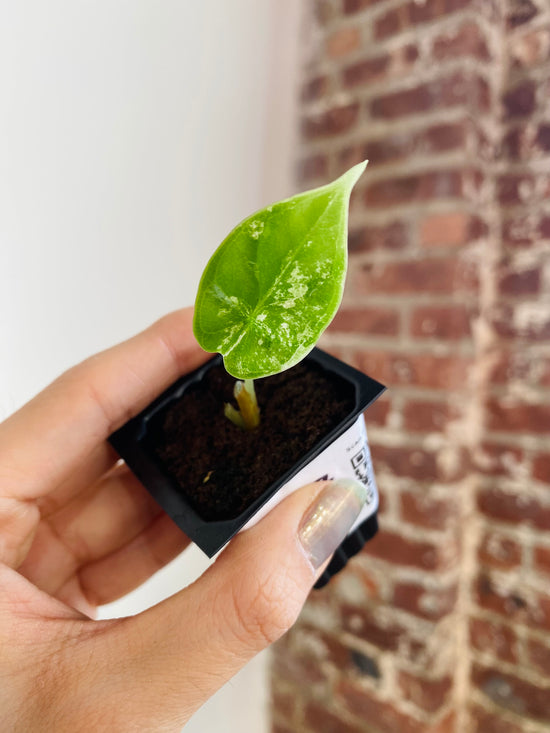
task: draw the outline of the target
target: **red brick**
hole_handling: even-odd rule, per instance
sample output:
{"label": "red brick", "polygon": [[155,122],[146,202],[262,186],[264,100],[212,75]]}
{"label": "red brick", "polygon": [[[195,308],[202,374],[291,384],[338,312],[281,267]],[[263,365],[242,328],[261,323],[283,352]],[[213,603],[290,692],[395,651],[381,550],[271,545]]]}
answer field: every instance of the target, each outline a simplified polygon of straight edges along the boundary
{"label": "red brick", "polygon": [[535,17],[538,12],[536,5],[530,0],[514,0],[510,3],[506,17],[507,24],[510,29],[526,23]]}
{"label": "red brick", "polygon": [[334,713],[328,710],[325,704],[310,702],[307,706],[304,715],[304,721],[307,729],[317,733],[321,731],[324,733],[361,733],[363,726],[357,726],[344,721]]}
{"label": "red brick", "polygon": [[296,708],[296,695],[276,689],[275,690],[272,685],[271,692],[271,707],[278,715],[283,717],[288,720],[292,720],[294,716]]}
{"label": "red brick", "polygon": [[458,198],[464,194],[464,172],[460,170],[438,170],[375,181],[366,187],[364,199],[366,206],[385,207],[422,202],[439,199]]}
{"label": "red brick", "polygon": [[543,216],[540,220],[538,227],[539,236],[546,239],[550,238],[550,216]]}
{"label": "red brick", "polygon": [[358,229],[352,229],[349,234],[349,240],[348,245],[351,253],[386,249],[390,251],[400,250],[407,246],[409,242],[409,233],[410,229],[404,222],[396,221],[389,224],[381,226],[371,226]]}
{"label": "red brick", "polygon": [[473,706],[470,711],[470,716],[473,726],[472,733],[524,733],[524,729],[504,719],[497,713],[493,711],[488,711],[483,708],[477,706]]}
{"label": "red brick", "polygon": [[407,637],[401,647],[399,654],[400,658],[406,661],[411,662],[417,666],[429,669],[433,668],[435,660],[439,653],[435,649],[431,647],[429,636],[423,636],[422,639]]}
{"label": "red brick", "polygon": [[544,506],[535,498],[507,492],[494,488],[480,490],[478,496],[478,507],[480,511],[490,518],[505,522],[517,524],[522,523],[527,523],[540,529],[550,529],[550,506]]}
{"label": "red brick", "polygon": [[332,58],[340,58],[347,55],[352,52],[360,46],[360,34],[358,28],[354,26],[350,26],[331,33],[327,39],[326,46],[328,56]]}
{"label": "red brick", "polygon": [[365,416],[367,427],[374,424],[375,425],[382,426],[386,425],[391,405],[386,393],[382,397],[376,400],[373,404],[369,406]]}
{"label": "red brick", "polygon": [[459,447],[454,448],[452,454],[441,456],[437,450],[433,450],[395,446],[381,446],[374,443],[373,450],[377,462],[395,475],[417,481],[447,483],[461,480],[468,474],[470,467],[467,455],[463,449]]}
{"label": "red brick", "polygon": [[418,46],[414,44],[410,43],[402,47],[401,51],[405,59],[409,63],[416,61],[419,57],[419,53]]}
{"label": "red brick", "polygon": [[[348,569],[350,570],[359,581],[365,590],[369,598],[373,600],[380,600],[381,596],[381,592],[380,577],[377,573],[375,568],[366,568],[357,564]],[[339,575],[340,579],[345,581],[345,575]]]}
{"label": "red brick", "polygon": [[368,140],[362,148],[353,149],[353,157],[349,157],[349,152],[342,157],[342,167],[346,168],[365,159],[369,160],[370,169],[386,164],[404,160],[414,154],[425,155],[464,148],[471,124],[468,120],[455,123],[445,123],[433,125],[414,133],[410,131],[397,131],[386,136]]}
{"label": "red brick", "polygon": [[343,672],[348,672],[354,668],[351,662],[351,650],[332,635],[328,634],[317,628],[300,623],[300,636],[305,651],[301,651],[301,654],[308,657],[310,663],[320,664],[323,661],[327,661]]}
{"label": "red brick", "polygon": [[331,1],[332,0],[316,0],[316,2],[312,4],[315,20],[323,27],[328,27],[331,22],[335,20],[337,13],[336,9]]}
{"label": "red brick", "polygon": [[550,453],[545,453],[543,454],[539,454],[534,458],[533,465],[533,477],[535,480],[550,484]]}
{"label": "red brick", "polygon": [[471,21],[464,23],[454,32],[438,36],[434,41],[432,51],[434,58],[438,60],[444,60],[457,57],[466,57],[470,56],[481,61],[488,61],[491,57],[486,40],[478,24]]}
{"label": "red brick", "polygon": [[329,85],[329,81],[327,76],[323,75],[321,76],[317,76],[302,85],[301,98],[304,102],[317,100],[324,96],[327,92]]}
{"label": "red brick", "polygon": [[374,24],[374,37],[378,40],[383,40],[404,30],[406,26],[407,22],[406,16],[402,8],[398,8],[389,11],[385,14],[377,19]]}
{"label": "red brick", "polygon": [[532,629],[538,629],[546,631],[550,630],[550,596],[531,591],[527,597],[522,589],[521,581],[517,581],[514,587],[504,587],[493,581],[490,575],[483,572],[476,581],[474,589],[474,597],[480,607],[503,616],[507,621],[524,624]]}
{"label": "red brick", "polygon": [[536,139],[535,141],[540,150],[546,152],[550,152],[550,124],[541,124],[538,129]]}
{"label": "red brick", "polygon": [[[338,171],[344,171],[365,160],[365,156],[363,153],[363,146],[358,143],[347,145],[336,153],[337,167]],[[373,165],[372,164],[369,160],[369,165]],[[348,142],[345,139],[344,142]]]}
{"label": "red brick", "polygon": [[419,432],[443,431],[448,422],[453,421],[460,417],[460,413],[458,409],[447,402],[420,401],[418,400],[412,401],[408,400],[403,410],[404,426],[408,431]]}
{"label": "red brick", "polygon": [[383,78],[389,67],[390,63],[390,57],[387,53],[379,56],[368,58],[347,67],[342,72],[344,86],[349,87],[353,87],[377,81]]}
{"label": "red brick", "polygon": [[430,542],[407,539],[400,534],[387,530],[380,530],[374,539],[367,543],[363,552],[369,556],[378,558],[394,564],[410,567],[415,567],[426,570],[442,570],[451,567],[456,558],[456,547],[448,542],[443,545]]}
{"label": "red brick", "polygon": [[501,234],[503,242],[511,247],[518,248],[520,247],[524,248],[532,246],[538,238],[539,235],[536,230],[536,226],[537,222],[531,216],[517,213],[506,216],[503,220],[501,226]]}
{"label": "red brick", "polygon": [[518,663],[517,653],[518,639],[514,631],[503,624],[480,618],[471,618],[469,627],[470,642],[475,649],[486,654],[490,654],[498,659],[512,663]]}
{"label": "red brick", "polygon": [[528,603],[520,593],[512,589],[505,589],[501,588],[494,582],[488,573],[482,572],[475,581],[474,586],[474,598],[481,608],[503,615],[509,621],[527,622],[528,618]]}
{"label": "red brick", "polygon": [[535,565],[535,569],[541,572],[545,573],[550,574],[550,548],[546,547],[539,547],[535,549],[535,555],[534,559]]}
{"label": "red brick", "polygon": [[478,553],[478,559],[482,564],[501,569],[511,569],[520,565],[522,560],[522,548],[519,543],[497,531],[491,530],[487,530],[482,538]]}
{"label": "red brick", "polygon": [[401,670],[398,674],[398,684],[404,699],[411,702],[423,710],[430,713],[434,713],[440,710],[446,703],[453,685],[453,679],[449,676],[445,676],[439,679],[421,678]]}
{"label": "red brick", "polygon": [[336,690],[336,698],[338,703],[362,721],[368,721],[368,726],[378,733],[454,733],[454,714],[450,713],[441,720],[434,722],[421,722],[401,712],[392,704],[378,699],[375,694],[363,687],[357,685],[350,681],[344,680],[339,683]]}
{"label": "red brick", "polygon": [[353,14],[358,12],[364,9],[372,6],[380,2],[386,0],[343,0],[343,9],[344,13],[349,14]]}
{"label": "red brick", "polygon": [[522,318],[518,324],[515,317],[516,310],[514,306],[510,304],[506,304],[499,307],[494,313],[492,317],[491,323],[497,335],[505,339],[519,339],[536,342],[550,340],[550,313],[546,314],[545,310],[541,308],[540,313],[536,318],[532,318],[528,320]]}
{"label": "red brick", "polygon": [[295,729],[293,725],[287,725],[280,722],[274,721],[271,726],[271,733],[295,733]]}
{"label": "red brick", "polygon": [[410,327],[411,335],[416,338],[434,338],[440,340],[455,340],[470,337],[472,333],[471,324],[476,315],[472,308],[463,305],[441,306],[435,306],[428,305],[412,309]]}
{"label": "red brick", "polygon": [[541,285],[541,269],[538,267],[527,269],[517,271],[505,272],[499,277],[498,287],[500,294],[505,295],[518,296],[539,294]]}
{"label": "red brick", "polygon": [[382,515],[386,514],[388,510],[388,498],[386,493],[383,489],[379,491],[379,503],[378,514]]}
{"label": "red brick", "polygon": [[472,683],[496,704],[505,709],[531,717],[546,723],[550,723],[550,687],[546,685],[537,685],[510,674],[506,674],[497,668],[486,668],[475,664],[472,671]]}
{"label": "red brick", "polygon": [[429,0],[419,3],[413,0],[390,11],[378,18],[374,26],[375,39],[382,40],[401,32],[412,26],[429,22],[468,6],[472,0]]}
{"label": "red brick", "polygon": [[362,158],[370,160],[369,164],[371,168],[379,166],[399,160],[403,160],[412,154],[415,144],[415,137],[407,132],[393,134],[390,136],[370,141],[365,144],[363,151]]}
{"label": "red brick", "polygon": [[436,721],[425,725],[425,733],[456,733],[457,729],[456,727],[457,719],[455,711],[451,711],[442,718]]}
{"label": "red brick", "polygon": [[550,677],[550,646],[535,639],[530,639],[528,642],[527,649],[530,663],[540,671],[547,676]]}
{"label": "red brick", "polygon": [[410,2],[405,6],[407,11],[407,20],[409,24],[422,24],[437,19],[442,13],[442,3],[438,0],[427,0],[421,3]]}
{"label": "red brick", "polygon": [[397,650],[401,639],[406,632],[403,627],[396,623],[391,621],[385,622],[378,620],[368,607],[360,607],[343,604],[340,608],[342,619],[342,623],[343,629],[353,634],[356,638],[361,639],[383,650],[389,651],[393,651]]}
{"label": "red brick", "polygon": [[308,139],[313,139],[338,135],[348,131],[356,124],[359,114],[359,103],[351,103],[351,104],[339,107],[332,108],[322,113],[308,116],[303,119],[302,124],[302,135]]}
{"label": "red brick", "polygon": [[536,379],[531,379],[532,382],[543,386],[550,387],[550,356],[546,358],[543,354],[531,359],[531,363],[534,363],[536,370]]}
{"label": "red brick", "polygon": [[435,356],[431,353],[413,354],[407,354],[384,352],[370,350],[363,352],[355,352],[350,358],[351,362],[359,369],[372,376],[388,386],[403,385],[412,385],[425,388],[451,390],[462,389],[467,382],[472,362],[469,358],[459,357]]}
{"label": "red brick", "polygon": [[328,159],[326,155],[320,154],[316,154],[303,159],[298,163],[297,170],[298,180],[305,183],[312,180],[328,177]]}
{"label": "red brick", "polygon": [[414,294],[426,295],[431,294],[447,295],[453,293],[475,293],[478,289],[478,279],[475,266],[458,256],[432,257],[426,259],[358,265],[350,274],[350,288],[353,293],[359,295],[370,295],[374,293],[381,293],[399,296]]}
{"label": "red brick", "polygon": [[487,427],[491,430],[502,432],[540,433],[547,434],[550,424],[550,405],[525,403],[518,399],[510,400],[500,400],[494,399],[487,402]]}
{"label": "red brick", "polygon": [[536,87],[535,82],[528,80],[520,83],[515,87],[504,95],[503,102],[504,108],[507,115],[512,118],[523,117],[531,115],[535,109],[535,99]]}
{"label": "red brick", "polygon": [[337,700],[345,709],[362,720],[367,721],[377,733],[425,733],[429,730],[428,726],[413,719],[396,710],[392,704],[378,700],[371,692],[348,681],[342,679],[337,686],[336,694]]}
{"label": "red brick", "polygon": [[457,518],[458,514],[458,510],[455,502],[451,497],[443,499],[431,497],[423,493],[403,491],[400,497],[400,506],[402,519],[412,524],[432,529],[445,529],[453,517]]}
{"label": "red brick", "polygon": [[323,686],[327,681],[327,677],[325,672],[319,664],[312,664],[311,659],[308,655],[292,653],[290,650],[283,651],[284,645],[278,642],[273,656],[272,669],[272,673],[276,678],[284,680],[287,684],[300,686],[305,684],[309,686],[318,685]]}
{"label": "red brick", "polygon": [[407,88],[376,97],[370,104],[370,113],[374,118],[393,119],[441,108],[441,106],[448,108],[455,106],[466,106],[476,111],[487,111],[489,103],[488,90],[486,83],[478,76],[456,72],[450,75],[442,77],[434,81],[427,82],[412,88]]}
{"label": "red brick", "polygon": [[434,589],[413,583],[397,583],[395,587],[392,601],[394,606],[420,617],[432,621],[439,621],[454,611],[458,597],[458,589],[456,585]]}
{"label": "red brick", "polygon": [[455,211],[446,213],[429,215],[422,220],[420,227],[420,241],[423,246],[430,247],[442,245],[462,245],[468,242],[470,237],[470,231],[471,217],[468,213]]}
{"label": "red brick", "polygon": [[522,127],[514,127],[505,134],[501,144],[502,154],[503,160],[516,161],[520,160],[524,157],[523,154],[525,133]]}
{"label": "red brick", "polygon": [[366,335],[395,336],[399,333],[400,321],[400,317],[399,312],[391,308],[376,307],[353,308],[342,307],[337,313],[330,326],[330,331],[342,333],[362,333]]}
{"label": "red brick", "polygon": [[477,469],[486,476],[509,476],[524,459],[524,455],[522,450],[512,445],[506,445],[494,443],[482,442],[475,453],[474,458]]}
{"label": "red brick", "polygon": [[524,204],[532,200],[535,183],[535,178],[531,175],[506,174],[499,177],[497,183],[497,196],[501,204]]}

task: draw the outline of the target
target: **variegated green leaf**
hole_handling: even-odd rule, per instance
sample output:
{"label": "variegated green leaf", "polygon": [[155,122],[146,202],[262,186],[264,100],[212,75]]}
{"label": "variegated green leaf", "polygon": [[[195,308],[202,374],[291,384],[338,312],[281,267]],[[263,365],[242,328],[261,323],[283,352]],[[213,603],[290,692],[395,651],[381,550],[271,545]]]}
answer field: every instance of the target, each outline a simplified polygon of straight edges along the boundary
{"label": "variegated green leaf", "polygon": [[353,187],[365,168],[365,162],[355,166],[334,182],[272,205],[247,218],[232,231],[212,256],[202,276],[195,304],[194,333],[199,343],[206,351],[222,353],[226,370],[239,379],[264,377],[285,370],[300,361],[313,347],[336,313],[342,297],[347,264],[347,225],[349,197]]}

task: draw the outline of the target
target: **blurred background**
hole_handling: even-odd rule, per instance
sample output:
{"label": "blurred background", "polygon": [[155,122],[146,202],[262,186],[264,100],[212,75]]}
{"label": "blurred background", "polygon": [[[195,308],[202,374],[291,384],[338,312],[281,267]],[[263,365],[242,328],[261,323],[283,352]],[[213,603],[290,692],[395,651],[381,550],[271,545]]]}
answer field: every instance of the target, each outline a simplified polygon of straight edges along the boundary
{"label": "blurred background", "polygon": [[[326,589],[313,593],[296,627],[268,655],[262,655],[198,713],[185,730],[266,733],[542,733],[550,728],[550,213],[550,8],[545,0],[211,0],[200,3],[22,1],[0,3],[0,345],[0,414],[3,418],[70,364],[139,330],[166,311],[192,302],[205,260],[233,225],[256,208],[301,189],[324,183],[366,157],[371,161],[351,200],[348,280],[343,305],[321,345],[389,386],[388,393],[365,414],[381,496],[380,534]],[[105,616],[133,613],[190,582],[207,564],[193,549],[139,591],[102,611]]]}

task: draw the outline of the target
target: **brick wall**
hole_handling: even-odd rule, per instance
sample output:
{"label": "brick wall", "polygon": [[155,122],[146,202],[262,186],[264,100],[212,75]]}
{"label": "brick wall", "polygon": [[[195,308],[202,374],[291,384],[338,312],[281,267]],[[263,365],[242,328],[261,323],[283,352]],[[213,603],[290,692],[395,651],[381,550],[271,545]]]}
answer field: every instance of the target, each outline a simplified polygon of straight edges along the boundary
{"label": "brick wall", "polygon": [[324,590],[313,594],[297,625],[276,647],[272,663],[273,733],[541,733],[550,729],[550,193],[550,4],[543,0],[313,0],[305,34],[298,177],[304,188],[323,183],[365,157],[371,161],[351,200],[350,265],[344,303],[324,340],[324,347],[389,385],[389,391],[366,415],[381,496],[381,534]]}

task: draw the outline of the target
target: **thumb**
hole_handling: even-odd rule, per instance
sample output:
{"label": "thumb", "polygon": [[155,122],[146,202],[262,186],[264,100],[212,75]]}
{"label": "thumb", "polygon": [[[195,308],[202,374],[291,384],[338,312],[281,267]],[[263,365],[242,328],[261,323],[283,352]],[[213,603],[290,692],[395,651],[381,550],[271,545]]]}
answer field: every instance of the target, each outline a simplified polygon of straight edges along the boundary
{"label": "thumb", "polygon": [[[296,492],[282,502],[255,526],[237,536],[209,569],[193,584],[174,596],[134,618],[125,620],[117,629],[125,658],[125,674],[121,679],[126,681],[125,699],[133,698],[132,709],[155,710],[157,726],[161,715],[167,724],[182,724],[218,689],[226,682],[258,652],[280,637],[295,621],[315,580],[332,554],[348,533],[359,514],[366,498],[365,488],[358,482],[346,479],[333,482],[312,484]],[[133,669],[128,675],[128,662]]]}

